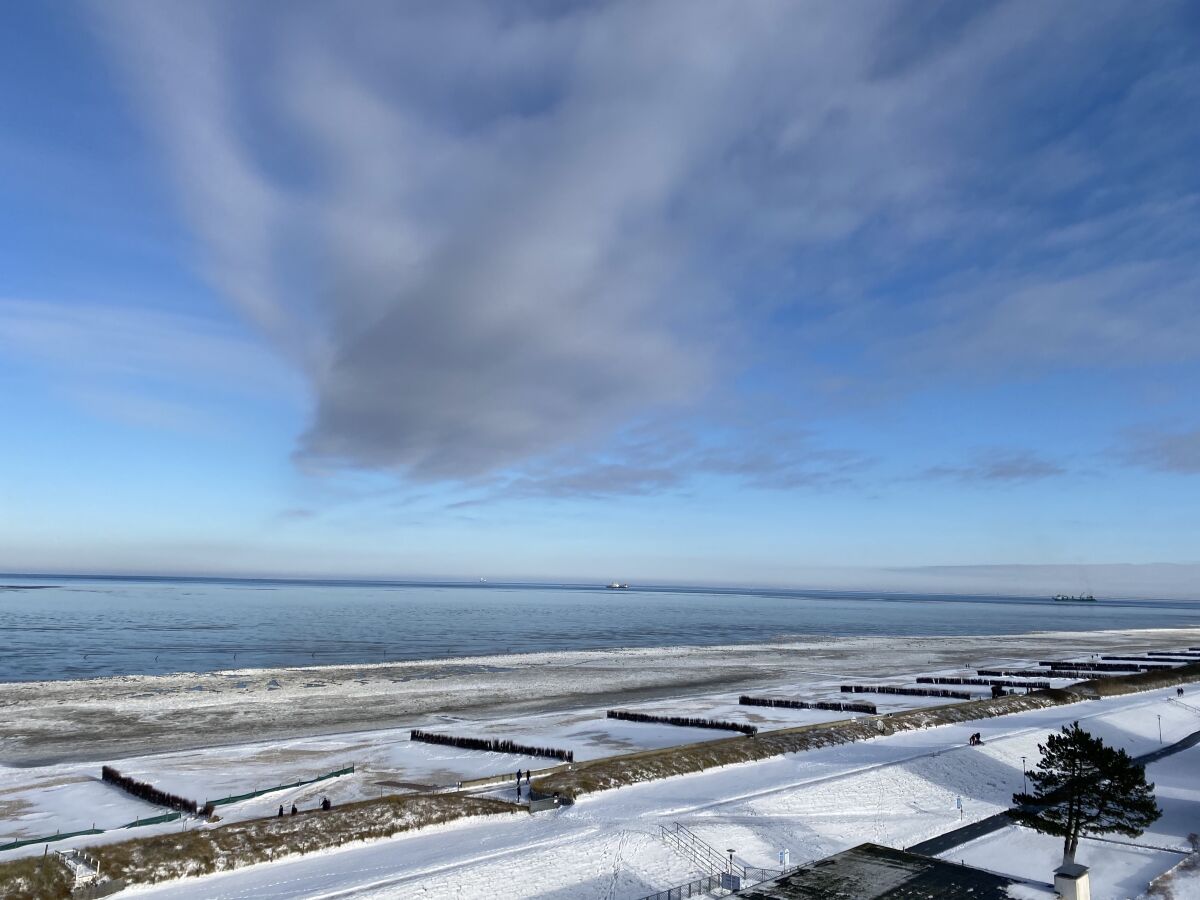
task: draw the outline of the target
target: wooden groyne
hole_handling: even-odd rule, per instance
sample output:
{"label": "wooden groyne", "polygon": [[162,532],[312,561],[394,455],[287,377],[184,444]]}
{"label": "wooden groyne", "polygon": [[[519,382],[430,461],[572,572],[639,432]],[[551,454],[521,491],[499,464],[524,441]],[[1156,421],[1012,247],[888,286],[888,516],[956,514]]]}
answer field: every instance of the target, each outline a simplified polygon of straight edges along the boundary
{"label": "wooden groyne", "polygon": [[420,742],[466,749],[549,758],[567,762],[573,761],[573,751],[554,748],[538,747],[523,745],[507,739],[484,739],[438,734],[414,729],[410,733],[411,740]]}
{"label": "wooden groyne", "polygon": [[659,716],[619,710],[609,710],[605,713],[607,718],[616,720],[645,723],[670,725],[674,726],[737,731],[746,735],[755,735],[758,731],[757,726],[726,721],[687,717],[679,717]]}
{"label": "wooden groyne", "polygon": [[855,719],[768,730],[748,738],[727,738],[684,746],[645,751],[577,763],[571,768],[534,781],[534,786],[542,792],[573,796],[792,753],[875,738],[879,736],[941,725],[970,722],[1025,711],[1074,703],[1100,696],[1113,696],[1200,681],[1200,661],[1193,665],[1162,671],[1125,674],[1057,689],[922,708]]}
{"label": "wooden groyne", "polygon": [[1136,662],[1118,662],[1088,661],[1083,662],[1069,661],[1040,661],[1038,665],[1057,670],[1068,670],[1124,672],[1151,671],[1167,669],[1173,667],[1174,663]]}
{"label": "wooden groyne", "polygon": [[199,805],[194,801],[159,789],[148,783],[123,775],[113,767],[105,765],[102,769],[102,780],[146,802],[182,812],[197,813]]}
{"label": "wooden groyne", "polygon": [[929,697],[968,700],[973,699],[976,695],[966,692],[940,689],[911,688],[886,685],[841,685],[840,690],[844,693],[872,693],[893,695]]}
{"label": "wooden groyne", "polygon": [[739,705],[779,708],[808,709],[843,712],[856,712],[870,714],[877,714],[877,708],[874,704],[867,702],[857,702],[847,703],[831,701],[803,701],[780,698],[769,698],[755,697],[743,695],[739,697]]}
{"label": "wooden groyne", "polygon": [[1028,689],[1049,689],[1052,685],[1047,681],[1014,681],[1001,678],[980,678],[941,676],[921,676],[916,679],[916,683],[963,685],[994,686]]}

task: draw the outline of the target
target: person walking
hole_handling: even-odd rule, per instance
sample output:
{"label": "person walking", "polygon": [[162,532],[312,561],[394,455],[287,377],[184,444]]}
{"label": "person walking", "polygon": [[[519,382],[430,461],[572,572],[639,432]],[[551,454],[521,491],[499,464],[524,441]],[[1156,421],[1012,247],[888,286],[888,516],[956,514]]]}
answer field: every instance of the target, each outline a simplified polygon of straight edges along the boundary
{"label": "person walking", "polygon": [[298,814],[298,810],[297,806],[294,802],[291,807],[290,815],[294,816]]}
{"label": "person walking", "polygon": [[282,804],[280,804],[278,809],[278,813],[277,816],[279,817],[283,817],[284,815],[284,808]]}

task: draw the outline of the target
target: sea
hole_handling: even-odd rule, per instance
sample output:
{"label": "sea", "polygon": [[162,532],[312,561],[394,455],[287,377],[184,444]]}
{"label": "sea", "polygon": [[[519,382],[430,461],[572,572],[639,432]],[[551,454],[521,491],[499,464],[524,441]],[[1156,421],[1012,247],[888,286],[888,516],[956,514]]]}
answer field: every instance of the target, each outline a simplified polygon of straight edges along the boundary
{"label": "sea", "polygon": [[515,653],[665,646],[698,646],[781,641],[800,636],[883,636],[1020,634],[1035,631],[1083,631],[1200,626],[1200,601],[1104,599],[1095,603],[1065,603],[1034,597],[869,592],[652,587],[609,590],[600,585],[303,581],[146,577],[87,577],[0,575],[0,681],[64,680],[110,676],[336,664],[364,664]]}

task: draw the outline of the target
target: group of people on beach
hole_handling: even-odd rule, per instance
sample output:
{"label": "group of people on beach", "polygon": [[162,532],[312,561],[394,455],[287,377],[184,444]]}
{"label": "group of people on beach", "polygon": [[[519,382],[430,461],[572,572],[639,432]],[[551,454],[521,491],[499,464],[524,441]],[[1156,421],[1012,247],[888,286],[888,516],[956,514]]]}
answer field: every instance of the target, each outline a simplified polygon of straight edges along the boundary
{"label": "group of people on beach", "polygon": [[[327,796],[322,796],[320,803],[318,804],[318,808],[323,811],[329,811],[332,807],[331,802]],[[290,815],[294,816],[298,814],[299,810],[295,802],[292,803],[290,811]],[[285,809],[282,803],[278,808],[277,817],[283,817],[285,814]]]}

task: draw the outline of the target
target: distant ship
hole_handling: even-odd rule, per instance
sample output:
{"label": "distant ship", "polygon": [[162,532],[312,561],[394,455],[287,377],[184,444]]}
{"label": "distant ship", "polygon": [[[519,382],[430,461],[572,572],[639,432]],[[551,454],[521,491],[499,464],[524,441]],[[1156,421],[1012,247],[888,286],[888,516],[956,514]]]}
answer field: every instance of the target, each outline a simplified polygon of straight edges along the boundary
{"label": "distant ship", "polygon": [[1055,594],[1052,599],[1056,602],[1097,602],[1095,597],[1091,594],[1074,596],[1061,594]]}
{"label": "distant ship", "polygon": [[614,590],[623,589],[628,589],[629,585],[626,583],[620,583],[615,581],[605,586],[608,589]]}

